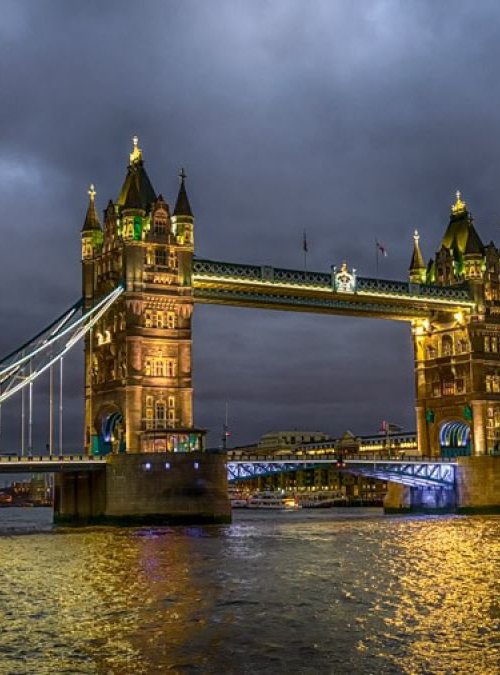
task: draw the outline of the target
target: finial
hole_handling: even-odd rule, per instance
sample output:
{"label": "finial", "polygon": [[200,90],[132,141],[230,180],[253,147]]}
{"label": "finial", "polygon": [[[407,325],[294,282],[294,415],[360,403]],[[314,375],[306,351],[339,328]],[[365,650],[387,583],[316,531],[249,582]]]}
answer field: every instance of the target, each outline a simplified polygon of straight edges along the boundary
{"label": "finial", "polygon": [[142,158],[142,152],[138,145],[139,140],[137,135],[134,135],[132,139],[133,143],[133,149],[131,154],[130,152],[130,163],[132,164],[141,160]]}
{"label": "finial", "polygon": [[184,184],[187,175],[185,172],[184,168],[181,168],[180,172],[179,173],[179,177],[181,181],[181,184]]}
{"label": "finial", "polygon": [[460,190],[456,190],[456,201],[454,205],[452,205],[452,213],[457,214],[465,211],[466,207],[466,203],[461,199],[461,194]]}
{"label": "finial", "polygon": [[95,189],[94,184],[91,184],[89,189],[88,192],[90,199],[93,202],[95,198],[96,193]]}
{"label": "finial", "polygon": [[414,240],[417,245],[420,238],[420,236],[417,229],[415,229],[414,232]]}

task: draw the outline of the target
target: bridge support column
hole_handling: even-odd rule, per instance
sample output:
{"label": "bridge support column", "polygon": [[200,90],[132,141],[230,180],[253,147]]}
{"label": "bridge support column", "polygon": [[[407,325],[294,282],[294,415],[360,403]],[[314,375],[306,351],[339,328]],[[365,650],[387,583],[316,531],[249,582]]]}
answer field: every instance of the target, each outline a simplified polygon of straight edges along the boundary
{"label": "bridge support column", "polygon": [[54,508],[54,522],[63,522],[76,520],[87,521],[101,517],[105,509],[105,492],[106,488],[105,469],[99,471],[70,471],[56,474],[55,481]]}
{"label": "bridge support column", "polygon": [[457,508],[458,513],[473,514],[493,514],[500,513],[500,456],[475,456],[471,457],[459,457],[456,472]]}
{"label": "bridge support column", "polygon": [[102,471],[61,473],[57,478],[54,517],[56,523],[82,525],[92,523],[105,523],[121,525],[193,523],[192,524],[231,522],[231,513],[227,490],[226,454],[212,454],[200,452],[182,453],[127,453],[112,455]]}
{"label": "bridge support column", "polygon": [[417,406],[416,409],[417,435],[417,442],[418,454],[425,456],[429,456],[431,453],[429,447],[429,438],[425,413],[425,406]]}
{"label": "bridge support column", "polygon": [[456,511],[456,498],[455,491],[445,488],[433,488],[408,486],[396,483],[388,482],[388,490],[384,502],[384,510],[386,514],[425,513],[451,513]]}
{"label": "bridge support column", "polygon": [[486,401],[472,401],[473,423],[473,454],[477,456],[485,455],[487,450],[486,435]]}

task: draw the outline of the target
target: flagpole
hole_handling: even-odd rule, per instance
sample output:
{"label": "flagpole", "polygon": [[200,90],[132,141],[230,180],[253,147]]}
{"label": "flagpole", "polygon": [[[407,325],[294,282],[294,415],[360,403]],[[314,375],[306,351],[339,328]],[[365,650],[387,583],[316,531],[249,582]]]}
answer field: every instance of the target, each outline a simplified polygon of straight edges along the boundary
{"label": "flagpole", "polygon": [[307,238],[306,232],[304,229],[303,240],[304,261],[304,271],[306,274],[307,270],[307,255],[308,251]]}
{"label": "flagpole", "polygon": [[376,277],[378,277],[379,271],[379,249],[377,240],[375,241],[376,257]]}

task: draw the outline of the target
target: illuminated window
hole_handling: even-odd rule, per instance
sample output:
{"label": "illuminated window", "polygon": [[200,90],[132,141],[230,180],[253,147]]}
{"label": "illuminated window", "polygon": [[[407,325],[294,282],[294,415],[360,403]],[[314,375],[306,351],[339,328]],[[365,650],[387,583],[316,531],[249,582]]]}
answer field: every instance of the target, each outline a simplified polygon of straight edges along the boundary
{"label": "illuminated window", "polygon": [[160,266],[166,266],[167,262],[166,251],[166,249],[162,247],[160,248],[156,248],[155,251],[155,265]]}
{"label": "illuminated window", "polygon": [[177,269],[178,263],[177,255],[175,251],[170,251],[168,261],[168,265],[170,269]]}
{"label": "illuminated window", "polygon": [[167,377],[175,377],[176,373],[176,365],[175,360],[171,359],[168,359],[166,363],[166,371]]}
{"label": "illuminated window", "polygon": [[432,387],[433,393],[433,397],[440,397],[441,393],[441,388],[440,383],[437,379],[437,381],[434,381]]}
{"label": "illuminated window", "polygon": [[489,392],[493,391],[492,390],[492,376],[488,375],[485,378],[486,391]]}
{"label": "illuminated window", "polygon": [[146,359],[145,364],[145,375],[147,376],[151,376],[152,372],[152,363],[150,359]]}
{"label": "illuminated window", "polygon": [[464,392],[465,390],[464,378],[460,378],[456,380],[456,393],[459,394]]}
{"label": "illuminated window", "polygon": [[454,388],[454,381],[452,378],[448,378],[443,381],[443,395],[446,396],[452,395],[455,393]]}
{"label": "illuminated window", "polygon": [[162,219],[159,219],[154,221],[154,233],[158,235],[162,235],[166,234],[167,230],[167,224],[166,220]]}
{"label": "illuminated window", "polygon": [[146,407],[152,407],[153,405],[153,396],[146,396]]}
{"label": "illuminated window", "polygon": [[144,315],[145,327],[149,328],[152,327],[152,313],[150,310],[146,310],[145,314]]}
{"label": "illuminated window", "polygon": [[153,364],[153,375],[157,377],[164,377],[165,375],[165,359],[159,358],[155,358],[157,359],[153,359],[152,366]]}
{"label": "illuminated window", "polygon": [[491,337],[490,339],[491,347],[491,351],[495,353],[498,351],[498,342],[496,337]]}
{"label": "illuminated window", "polygon": [[175,417],[175,410],[171,409],[169,409],[168,412],[168,419],[171,426],[174,422],[175,423],[176,418]]}
{"label": "illuminated window", "polygon": [[484,351],[486,352],[490,352],[491,350],[490,340],[489,336],[486,336],[484,339]]}
{"label": "illuminated window", "polygon": [[165,428],[166,424],[165,425],[166,419],[166,410],[164,401],[161,400],[156,402],[155,408],[156,416],[156,426],[160,429]]}
{"label": "illuminated window", "polygon": [[169,396],[168,399],[168,407],[171,408],[175,408],[175,397],[173,396]]}
{"label": "illuminated window", "polygon": [[167,312],[167,328],[172,329],[176,327],[176,314],[173,312]]}

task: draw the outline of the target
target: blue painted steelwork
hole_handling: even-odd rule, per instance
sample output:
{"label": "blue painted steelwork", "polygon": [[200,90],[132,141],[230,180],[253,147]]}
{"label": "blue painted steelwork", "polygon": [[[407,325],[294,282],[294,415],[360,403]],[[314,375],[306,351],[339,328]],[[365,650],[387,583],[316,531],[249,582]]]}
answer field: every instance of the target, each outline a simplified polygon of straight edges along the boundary
{"label": "blue painted steelwork", "polygon": [[230,457],[227,465],[229,482],[253,479],[281,473],[320,468],[332,466],[337,470],[416,487],[423,487],[453,489],[455,485],[455,472],[456,462],[436,459],[415,458],[409,459],[379,458],[375,459],[365,458],[361,456],[345,458],[337,456],[332,456],[319,459],[303,458],[284,458],[280,460],[276,458],[245,458],[234,459]]}

